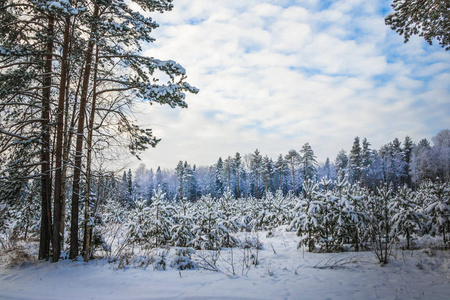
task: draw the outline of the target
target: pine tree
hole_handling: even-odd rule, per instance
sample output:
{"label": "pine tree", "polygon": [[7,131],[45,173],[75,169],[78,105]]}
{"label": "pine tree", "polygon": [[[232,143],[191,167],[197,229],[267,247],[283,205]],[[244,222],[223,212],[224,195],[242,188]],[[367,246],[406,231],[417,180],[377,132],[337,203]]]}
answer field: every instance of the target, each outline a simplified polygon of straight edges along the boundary
{"label": "pine tree", "polygon": [[285,157],[285,158],[289,165],[291,170],[292,190],[294,196],[296,193],[296,184],[295,177],[296,179],[295,171],[300,159],[300,156],[297,151],[292,149],[288,153]]}
{"label": "pine tree", "polygon": [[168,244],[172,237],[172,229],[174,225],[174,218],[177,214],[176,208],[168,203],[165,198],[166,197],[162,190],[158,189],[154,194],[150,208],[150,217],[149,215],[150,222],[148,226],[148,232],[150,236],[150,240],[149,243],[155,247],[160,247]]}
{"label": "pine tree", "polygon": [[135,191],[133,183],[133,177],[131,169],[129,169],[127,173],[126,181],[127,193],[128,199],[130,199],[130,206],[133,206]]}
{"label": "pine tree", "polygon": [[241,172],[242,162],[242,158],[238,151],[235,155],[234,160],[234,170],[236,177],[236,190],[235,194],[239,200],[240,196],[241,198],[241,179],[240,175],[242,171]]}
{"label": "pine tree", "polygon": [[419,212],[419,208],[415,200],[415,196],[413,192],[405,186],[400,188],[395,198],[392,202],[389,209],[392,216],[392,221],[393,225],[391,231],[391,236],[396,236],[400,233],[405,235],[407,242],[407,249],[411,249],[411,243],[412,235],[419,232],[424,225],[423,223],[424,219],[423,215]]}
{"label": "pine tree", "polygon": [[234,164],[234,159],[230,156],[228,156],[225,160],[223,165],[225,178],[226,178],[226,185],[228,190],[231,190],[232,176]]}
{"label": "pine tree", "polygon": [[151,234],[150,229],[152,220],[151,215],[151,209],[146,205],[146,201],[142,200],[138,200],[134,208],[129,213],[130,217],[127,223],[126,242],[133,246],[143,246],[149,243],[151,238]]}
{"label": "pine tree", "polygon": [[392,7],[394,9],[394,13],[389,14],[385,19],[385,23],[391,27],[391,29],[404,36],[405,42],[408,42],[411,36],[416,35],[422,36],[431,46],[433,40],[436,39],[443,48],[450,51],[450,34],[448,29],[450,21],[449,6],[448,1],[411,0],[409,1],[393,0]]}
{"label": "pine tree", "polygon": [[342,175],[341,176],[345,175],[345,171],[347,168],[349,160],[345,150],[341,149],[343,150],[340,150],[335,160],[335,162],[336,168],[339,173],[338,175]]}
{"label": "pine tree", "polygon": [[391,205],[393,189],[387,185],[377,189],[376,197],[369,197],[366,203],[369,216],[368,229],[373,250],[378,259],[381,264],[387,264],[392,250],[393,244],[396,237],[390,235],[392,226],[392,215],[389,209]]}
{"label": "pine tree", "polygon": [[195,194],[195,192],[196,191],[192,191],[192,184],[194,180],[194,172],[190,164],[186,163],[188,162],[186,160],[183,167],[184,170],[183,175],[183,180],[185,188],[184,187],[185,192],[185,196],[184,197],[190,201]]}
{"label": "pine tree", "polygon": [[314,178],[317,172],[316,167],[317,164],[316,157],[309,143],[305,143],[300,151],[300,161],[302,168],[301,170],[302,178],[307,184],[309,180],[310,180]]}
{"label": "pine tree", "polygon": [[218,218],[217,223],[215,230],[214,230],[219,239],[220,247],[226,247],[228,248],[236,246],[240,241],[235,237],[232,234],[237,232],[241,226],[239,220],[238,216],[236,212],[234,197],[230,189],[227,189],[222,196],[218,201],[219,205],[217,213]]}
{"label": "pine tree", "polygon": [[285,182],[286,182],[286,178],[289,174],[289,167],[287,161],[284,159],[282,154],[279,154],[277,161],[275,162],[275,166],[274,166],[278,183],[278,190],[285,192],[283,193],[287,193],[287,188]]}
{"label": "pine tree", "polygon": [[355,137],[353,145],[349,155],[349,177],[352,183],[355,182],[359,181],[361,178],[361,171],[362,161],[361,152],[362,150],[360,145],[360,141],[359,137]]}
{"label": "pine tree", "polygon": [[317,192],[319,185],[316,183],[311,181],[303,185],[304,198],[300,200],[294,210],[295,215],[290,225],[291,229],[297,228],[297,235],[301,238],[298,247],[305,246],[307,247],[309,252],[313,252],[321,240],[321,226],[323,214],[323,202],[317,198]]}
{"label": "pine tree", "polygon": [[179,161],[175,170],[177,175],[178,180],[179,196],[179,197],[180,202],[183,198],[183,183],[184,175],[185,171],[183,162],[181,161]]}
{"label": "pine tree", "polygon": [[[191,203],[184,200],[179,203],[177,210],[177,214],[173,217],[176,221],[171,229],[171,237],[170,244],[176,247],[189,247],[194,239],[193,227],[194,229],[194,221],[192,217],[193,213],[193,209]],[[155,196],[157,193],[155,191]]]}
{"label": "pine tree", "polygon": [[262,171],[261,173],[265,188],[265,193],[266,195],[269,191],[273,192],[272,185],[271,181],[272,181],[273,176],[274,172],[274,167],[273,162],[267,155],[263,158],[262,167]]}
{"label": "pine tree", "polygon": [[435,166],[436,177],[438,177],[443,181],[450,181],[450,129],[446,129],[438,132],[432,139],[434,145],[432,153],[433,157],[434,166]]}
{"label": "pine tree", "polygon": [[401,147],[401,142],[396,137],[389,145],[389,164],[390,182],[392,182],[395,187],[402,185],[406,182],[407,175],[405,172],[406,168],[405,167],[404,153]]}
{"label": "pine tree", "polygon": [[329,157],[327,157],[324,164],[320,166],[318,166],[317,171],[318,180],[319,179],[326,179],[335,180],[336,178],[337,173],[336,175],[335,165],[331,163]]}
{"label": "pine tree", "polygon": [[260,182],[262,173],[263,165],[263,159],[258,149],[257,148],[253,154],[252,153],[250,164],[250,172],[253,179],[253,192],[254,196],[258,199],[262,196],[260,192]]}
{"label": "pine tree", "polygon": [[197,174],[196,170],[197,168],[195,164],[194,164],[192,168],[189,172],[191,174],[189,182],[189,200],[194,201],[198,199],[199,197],[198,187]]}
{"label": "pine tree", "polygon": [[425,212],[430,216],[431,220],[431,230],[432,234],[442,234],[444,246],[447,248],[448,246],[448,235],[450,231],[450,188],[448,182],[444,183],[435,182],[437,183],[432,184],[430,188],[430,196],[426,205]]}
{"label": "pine tree", "polygon": [[223,161],[221,157],[220,156],[217,162],[214,167],[214,174],[215,182],[214,186],[215,186],[214,190],[214,194],[218,197],[223,194],[224,190],[224,166]]}
{"label": "pine tree", "polygon": [[414,183],[418,185],[428,179],[434,179],[432,168],[431,155],[432,149],[430,144],[427,139],[422,139],[417,146],[413,149],[412,164],[412,171],[413,175],[412,175]]}
{"label": "pine tree", "polygon": [[[185,69],[173,61],[163,61],[140,55],[142,42],[152,42],[151,32],[159,26],[150,18],[143,15],[139,10],[164,12],[172,9],[171,0],[138,1],[134,7],[123,1],[47,1],[5,0],[0,7],[0,40],[1,98],[0,105],[5,105],[17,111],[27,107],[33,110],[31,115],[40,114],[41,118],[36,118],[18,131],[14,126],[1,131],[7,136],[34,143],[33,147],[41,149],[41,155],[32,158],[41,166],[42,229],[40,258],[49,258],[50,246],[50,236],[52,236],[53,261],[58,261],[61,248],[60,236],[63,232],[66,180],[69,167],[73,167],[72,181],[71,236],[70,258],[78,256],[78,221],[80,199],[85,198],[85,219],[89,218],[89,203],[92,180],[91,166],[97,138],[106,144],[109,138],[127,146],[132,154],[136,155],[150,146],[155,146],[159,140],[152,136],[151,129],[143,129],[131,122],[127,108],[133,104],[132,99],[140,99],[175,106],[186,107],[185,92],[197,93],[197,89],[185,82]],[[169,81],[161,84],[154,75],[167,74]],[[31,129],[40,124],[40,134]],[[53,216],[49,210],[53,201]],[[54,119],[54,127],[49,121]],[[21,132],[29,132],[25,137]],[[53,232],[49,231],[53,222]],[[95,136],[94,131],[102,133]]]}
{"label": "pine tree", "polygon": [[413,142],[409,136],[406,136],[404,141],[403,144],[404,154],[405,168],[404,173],[406,173],[407,174],[406,183],[410,188],[412,184],[411,168],[412,154],[412,153],[414,146]]}
{"label": "pine tree", "polygon": [[219,237],[215,229],[216,227],[218,218],[217,213],[216,201],[208,195],[202,197],[199,202],[199,209],[195,218],[196,225],[193,230],[194,235],[194,239],[191,245],[197,249],[208,249],[206,250],[218,249],[220,245]]}
{"label": "pine tree", "polygon": [[162,172],[160,166],[158,166],[155,177],[155,182],[157,187],[163,186],[163,179]]}
{"label": "pine tree", "polygon": [[371,165],[373,160],[373,156],[372,152],[369,147],[370,147],[370,143],[368,142],[366,138],[364,138],[362,144],[361,160],[363,177],[363,185],[367,186],[368,184],[367,180],[368,175],[368,171]]}

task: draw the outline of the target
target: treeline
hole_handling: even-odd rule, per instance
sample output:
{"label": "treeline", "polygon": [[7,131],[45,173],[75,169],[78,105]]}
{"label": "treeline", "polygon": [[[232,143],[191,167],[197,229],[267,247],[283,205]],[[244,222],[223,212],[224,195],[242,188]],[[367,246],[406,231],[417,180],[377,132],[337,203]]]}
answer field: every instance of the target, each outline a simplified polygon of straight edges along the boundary
{"label": "treeline", "polygon": [[345,176],[351,184],[357,183],[373,191],[382,184],[390,184],[397,188],[405,185],[414,189],[426,180],[449,182],[450,178],[450,130],[441,130],[432,140],[433,146],[426,138],[416,144],[407,136],[402,143],[397,138],[377,150],[371,149],[370,144],[365,138],[361,141],[359,137],[355,138],[352,146],[349,151],[341,150],[332,162],[328,157],[325,163],[319,164],[311,146],[307,142],[299,151],[291,150],[286,155],[280,154],[276,160],[263,155],[256,149],[254,153],[241,156],[240,152],[224,159],[220,158],[213,166],[197,166],[180,161],[174,170],[149,170],[142,164],[134,173],[130,170],[119,179],[108,178],[117,181],[113,184],[117,187],[121,202],[131,204],[139,198],[150,200],[155,189],[159,186],[169,199],[176,200],[185,199],[193,201],[206,194],[219,198],[228,188],[237,198],[246,197],[262,198],[269,192],[273,194],[280,189],[285,196],[290,191],[295,197],[303,193],[303,185],[311,180],[329,179],[334,181]]}
{"label": "treeline", "polygon": [[[40,196],[40,240],[39,259],[49,259],[52,251],[52,261],[58,261],[65,236],[66,206],[70,202],[70,258],[77,257],[80,249],[79,224],[83,226],[84,236],[83,250],[86,261],[89,257],[92,229],[88,221],[92,216],[95,205],[91,201],[91,189],[93,174],[93,161],[97,161],[107,151],[113,152],[116,146],[128,148],[131,153],[136,155],[150,146],[155,146],[159,140],[153,136],[151,129],[141,128],[134,122],[131,113],[133,104],[137,101],[146,101],[178,107],[186,107],[185,92],[197,93],[197,89],[185,82],[186,70],[172,60],[164,61],[141,55],[142,44],[154,42],[151,33],[159,25],[147,16],[149,12],[164,12],[173,9],[172,0],[146,0],[130,2],[123,0],[53,0],[2,0],[0,4],[0,200],[2,205],[11,205],[26,198]],[[82,207],[85,222],[79,223],[79,214]],[[27,194],[26,190],[32,190],[34,194]]]}
{"label": "treeline", "polygon": [[[396,147],[397,140],[382,147],[380,151],[369,150],[366,139],[360,148],[357,137],[348,156],[341,150],[335,161],[318,166],[310,145],[306,143],[298,154],[294,151],[278,157],[288,166],[285,172],[273,172],[271,177],[265,177],[265,173],[256,167],[260,161],[262,166],[272,160],[256,151],[252,154],[219,160],[213,167],[196,167],[180,162],[176,170],[158,170],[154,173],[142,164],[134,174],[130,170],[118,178],[114,173],[93,170],[89,190],[89,198],[83,193],[79,206],[82,213],[89,204],[90,218],[78,215],[77,224],[88,224],[92,231],[90,257],[96,249],[116,257],[137,247],[144,249],[165,246],[190,247],[198,249],[217,249],[238,245],[234,233],[241,231],[271,230],[280,226],[297,231],[301,239],[300,245],[312,251],[332,251],[373,249],[382,262],[386,262],[393,245],[400,239],[406,248],[412,247],[416,238],[424,235],[441,236],[446,248],[450,229],[450,192],[448,176],[449,130],[443,130],[433,137],[433,147],[425,139],[416,145],[411,142],[410,163],[406,164],[404,146]],[[10,240],[27,240],[39,237],[41,227],[41,182],[40,177],[22,181],[19,192],[14,197],[0,203],[0,242],[4,249]],[[70,257],[71,240],[67,232],[72,229],[71,205],[65,205],[64,238],[61,243],[62,255]],[[362,153],[371,153],[371,163],[365,166],[361,156],[361,167],[355,168],[355,157],[359,147]],[[239,174],[233,172],[233,160],[242,161]],[[80,226],[78,232],[80,241],[85,241],[84,226]],[[80,188],[86,192],[87,184],[82,181]],[[66,188],[66,197],[70,200],[71,190]],[[298,162],[291,169],[290,161]],[[83,250],[83,243],[78,243],[79,250]]]}

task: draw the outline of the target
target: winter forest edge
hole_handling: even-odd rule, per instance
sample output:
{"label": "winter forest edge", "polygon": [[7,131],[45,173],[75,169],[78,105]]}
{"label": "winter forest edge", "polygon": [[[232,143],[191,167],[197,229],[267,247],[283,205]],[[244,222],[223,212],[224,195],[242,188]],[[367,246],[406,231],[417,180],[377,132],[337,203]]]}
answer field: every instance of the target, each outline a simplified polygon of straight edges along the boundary
{"label": "winter forest edge", "polygon": [[237,153],[217,160],[213,166],[198,166],[182,160],[172,169],[147,169],[144,163],[135,170],[115,172],[101,167],[103,160],[114,160],[115,151],[127,151],[135,156],[160,142],[150,129],[135,124],[132,112],[136,100],[187,109],[186,93],[195,94],[200,90],[186,82],[188,72],[172,59],[164,61],[142,55],[142,43],[154,42],[150,34],[159,26],[145,12],[167,12],[173,8],[172,0],[136,1],[137,11],[124,1],[44,1],[8,0],[1,4],[0,88],[0,251],[8,266],[36,260],[56,262],[61,260],[86,261],[105,258],[114,268],[125,269],[129,266],[184,270],[199,269],[237,275],[232,261],[232,272],[219,267],[218,262],[225,249],[241,249],[241,275],[260,263],[259,251],[268,246],[261,243],[259,235],[263,231],[266,239],[273,237],[275,231],[295,233],[298,249],[312,253],[328,253],[372,251],[378,263],[385,265],[390,262],[394,249],[413,250],[427,247],[446,252],[450,247],[450,129],[442,129],[429,141],[425,139],[415,142],[407,135],[402,141],[397,138],[378,149],[372,149],[369,139],[356,137],[348,150],[342,150],[333,158],[319,163],[309,142],[271,159],[257,149],[252,153]]}
{"label": "winter forest edge", "polygon": [[[362,144],[357,136],[348,155],[345,150],[341,150],[334,161],[318,164],[311,147],[307,142],[299,151],[291,150],[285,155],[280,154],[275,162],[258,151],[242,156],[238,153],[218,162],[212,166],[197,166],[180,161],[174,170],[148,170],[142,163],[134,174],[130,170],[117,177],[113,172],[93,171],[90,196],[92,216],[89,220],[93,229],[92,257],[101,256],[118,257],[136,248],[141,249],[164,247],[179,247],[192,250],[214,250],[239,246],[242,242],[233,235],[239,232],[271,231],[281,226],[301,237],[298,247],[304,246],[310,252],[328,252],[372,250],[381,263],[387,263],[394,244],[400,243],[406,249],[415,249],[417,238],[429,235],[441,238],[441,249],[448,248],[449,231],[448,210],[450,164],[440,163],[449,159],[450,147],[450,130],[441,130],[433,139],[433,147],[425,138],[415,145],[408,136],[402,144],[397,138],[385,145],[378,151],[370,149],[370,144],[364,137]],[[3,199],[2,205],[4,230],[2,244],[6,249],[7,239],[32,240],[38,237],[40,224],[39,205],[39,178],[22,182],[14,202]],[[70,218],[66,217],[65,227],[70,228]],[[119,231],[122,235],[121,243],[116,240]],[[78,223],[83,224],[84,220],[81,216]],[[71,211],[67,205],[66,214]],[[192,261],[189,266],[194,268]]]}

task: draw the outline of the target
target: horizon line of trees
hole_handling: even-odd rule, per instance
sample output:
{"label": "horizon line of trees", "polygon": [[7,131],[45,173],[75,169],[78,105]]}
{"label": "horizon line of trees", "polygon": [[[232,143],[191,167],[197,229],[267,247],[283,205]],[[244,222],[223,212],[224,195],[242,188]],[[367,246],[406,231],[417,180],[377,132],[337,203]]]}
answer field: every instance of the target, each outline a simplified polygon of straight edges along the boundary
{"label": "horizon line of trees", "polygon": [[280,154],[276,160],[262,155],[257,148],[254,153],[243,155],[237,153],[224,159],[220,158],[213,166],[198,166],[180,161],[174,170],[157,168],[156,172],[142,164],[136,170],[133,175],[130,169],[117,181],[122,201],[131,204],[139,198],[150,200],[153,195],[153,190],[160,186],[169,199],[177,200],[184,199],[195,201],[205,194],[218,198],[228,189],[238,198],[254,197],[258,199],[264,197],[268,192],[273,193],[280,189],[285,196],[289,191],[296,196],[303,192],[303,185],[311,180],[319,181],[323,178],[335,180],[339,177],[346,177],[351,184],[357,183],[374,191],[380,184],[389,183],[396,187],[405,185],[414,189],[426,180],[450,182],[450,130],[444,129],[432,138],[433,146],[427,139],[423,139],[416,144],[407,135],[402,143],[398,138],[382,146],[379,150],[371,149],[368,140],[355,137],[350,151],[340,150],[333,162],[328,157],[324,164],[319,164],[310,143],[304,144],[300,151],[290,150],[286,155]]}

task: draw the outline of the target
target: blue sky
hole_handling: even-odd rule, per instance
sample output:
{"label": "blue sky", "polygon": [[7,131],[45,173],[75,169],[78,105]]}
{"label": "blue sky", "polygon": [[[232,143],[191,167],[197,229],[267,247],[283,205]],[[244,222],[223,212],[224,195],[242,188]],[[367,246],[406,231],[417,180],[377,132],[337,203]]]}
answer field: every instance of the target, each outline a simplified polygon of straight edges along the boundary
{"label": "blue sky", "polygon": [[220,155],[224,158],[237,152],[244,154],[252,152],[257,148],[264,154],[274,158],[293,149],[299,150],[304,143],[309,142],[319,160],[334,159],[340,149],[349,150],[355,136],[366,137],[375,149],[397,137],[402,141],[407,134],[416,142],[423,138],[431,139],[440,129],[450,128],[450,53],[437,45],[430,46],[418,36],[404,44],[403,39],[384,24],[384,17],[390,10],[390,1],[344,0],[332,1],[194,0],[174,0],[174,11],[152,16],[161,26],[153,33],[157,41],[145,48],[145,54],[161,59],[173,59],[187,69],[189,83],[201,89],[199,95],[187,95],[188,109],[172,109],[168,107],[141,105],[136,116],[141,124],[151,127],[162,142],[142,155],[143,161],[148,167],[174,168],[179,160],[187,160],[190,164],[207,165],[215,163]]}

